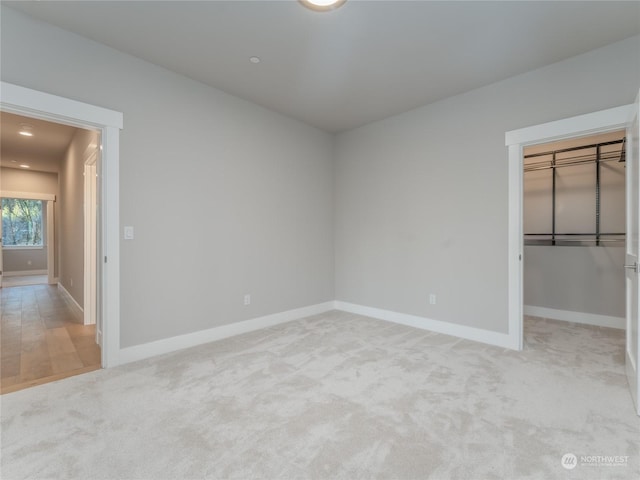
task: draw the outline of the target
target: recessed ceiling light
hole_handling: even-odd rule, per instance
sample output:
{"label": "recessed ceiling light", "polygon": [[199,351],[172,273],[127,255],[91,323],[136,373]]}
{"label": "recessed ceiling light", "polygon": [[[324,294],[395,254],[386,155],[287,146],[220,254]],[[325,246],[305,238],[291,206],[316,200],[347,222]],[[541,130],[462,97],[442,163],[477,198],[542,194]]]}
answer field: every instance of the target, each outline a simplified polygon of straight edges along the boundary
{"label": "recessed ceiling light", "polygon": [[260,63],[261,59],[260,58],[256,56],[253,56],[249,58],[249,61],[254,64],[256,64]]}
{"label": "recessed ceiling light", "polygon": [[29,137],[33,136],[33,128],[31,125],[27,124],[20,124],[20,128],[18,132],[20,135]]}
{"label": "recessed ceiling light", "polygon": [[347,0],[298,0],[301,4],[310,9],[316,11],[327,11],[334,10],[338,8],[344,4]]}
{"label": "recessed ceiling light", "polygon": [[29,169],[30,167],[29,165],[23,164],[18,165],[21,167],[19,168]]}

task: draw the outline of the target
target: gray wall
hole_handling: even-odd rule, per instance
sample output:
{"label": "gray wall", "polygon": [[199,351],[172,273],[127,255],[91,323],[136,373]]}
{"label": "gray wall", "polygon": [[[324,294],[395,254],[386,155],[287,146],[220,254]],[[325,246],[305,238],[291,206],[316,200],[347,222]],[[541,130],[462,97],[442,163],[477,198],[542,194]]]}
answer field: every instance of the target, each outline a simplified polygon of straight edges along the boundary
{"label": "gray wall", "polygon": [[[507,332],[507,208],[508,204],[507,153],[504,141],[506,131],[634,102],[640,83],[640,36],[625,41],[347,132],[337,137],[335,173],[335,239],[336,299],[499,332]],[[437,293],[437,305],[429,305],[428,293]]]}
{"label": "gray wall", "polygon": [[[121,347],[125,347],[327,301],[334,299],[333,284],[332,137],[326,133],[128,55],[32,19],[2,6],[1,80],[124,112],[124,125],[120,145],[120,184],[121,224],[135,226],[135,240],[121,243]],[[244,293],[252,294],[252,304],[243,307]]]}
{"label": "gray wall", "polygon": [[[8,191],[53,194],[57,199],[59,194],[58,181],[58,175],[55,173],[41,172],[1,167],[0,172],[0,190]],[[47,270],[47,252],[46,247],[40,250],[11,250],[3,249],[3,267],[5,272],[36,270]],[[59,202],[55,201],[54,206],[54,252],[58,245],[59,215]],[[58,271],[58,259],[54,257],[54,276]],[[46,224],[46,216],[43,211],[44,220]],[[30,260],[33,265],[27,265]],[[46,234],[44,240],[46,244]]]}
{"label": "gray wall", "polygon": [[625,317],[625,282],[624,269],[625,251],[624,247],[583,247],[561,246],[524,246],[524,305],[618,317]]}
{"label": "gray wall", "polygon": [[2,252],[3,256],[3,272],[5,275],[14,272],[27,272],[47,270],[47,251],[46,246],[41,248],[11,249],[4,248]]}
{"label": "gray wall", "polygon": [[60,217],[59,248],[60,268],[59,281],[80,306],[84,305],[84,199],[84,159],[83,155],[90,143],[97,144],[97,133],[78,128],[61,163],[59,179],[60,187]]}
{"label": "gray wall", "polygon": [[[121,224],[135,226],[136,240],[121,243],[121,343],[124,347],[325,301],[335,299],[502,332],[507,331],[507,152],[503,142],[505,131],[633,102],[640,80],[638,37],[345,133],[334,140],[330,135],[135,58],[29,18],[2,6],[2,80],[125,112],[120,154]],[[252,306],[242,307],[242,294],[252,293]],[[438,304],[429,306],[428,293],[437,293]]]}

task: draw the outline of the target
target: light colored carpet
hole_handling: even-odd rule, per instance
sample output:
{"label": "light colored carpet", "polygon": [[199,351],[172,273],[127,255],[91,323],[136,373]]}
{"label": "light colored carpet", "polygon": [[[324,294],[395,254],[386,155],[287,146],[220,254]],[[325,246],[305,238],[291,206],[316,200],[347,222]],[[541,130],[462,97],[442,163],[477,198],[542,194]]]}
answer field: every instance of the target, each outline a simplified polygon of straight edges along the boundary
{"label": "light colored carpet", "polygon": [[[178,479],[182,478],[295,479],[556,479],[640,479],[640,420],[634,414],[623,368],[623,331],[536,319],[526,319],[526,351],[515,352],[341,312],[332,312],[113,369],[99,371],[2,396],[2,479]],[[623,465],[594,465],[591,456],[628,456]],[[560,464],[565,453],[576,454],[578,466],[569,471]]]}

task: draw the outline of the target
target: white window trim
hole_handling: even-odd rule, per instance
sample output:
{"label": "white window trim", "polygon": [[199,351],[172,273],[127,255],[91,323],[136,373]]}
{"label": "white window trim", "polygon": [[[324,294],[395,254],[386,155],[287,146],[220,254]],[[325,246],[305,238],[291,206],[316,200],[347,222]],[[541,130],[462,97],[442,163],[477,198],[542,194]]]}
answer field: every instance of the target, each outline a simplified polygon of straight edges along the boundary
{"label": "white window trim", "polygon": [[31,192],[18,192],[12,191],[0,190],[0,197],[5,198],[12,198],[28,200],[52,201],[56,201],[56,195],[52,194],[41,193]]}
{"label": "white window trim", "polygon": [[[22,192],[4,191],[0,190],[0,198],[11,198],[27,200],[37,200],[43,202],[55,201],[55,195],[51,194],[39,193]],[[41,250],[47,247],[47,243],[44,241],[42,245],[2,245],[3,250]],[[41,221],[46,232],[48,230],[48,226],[43,215]]]}

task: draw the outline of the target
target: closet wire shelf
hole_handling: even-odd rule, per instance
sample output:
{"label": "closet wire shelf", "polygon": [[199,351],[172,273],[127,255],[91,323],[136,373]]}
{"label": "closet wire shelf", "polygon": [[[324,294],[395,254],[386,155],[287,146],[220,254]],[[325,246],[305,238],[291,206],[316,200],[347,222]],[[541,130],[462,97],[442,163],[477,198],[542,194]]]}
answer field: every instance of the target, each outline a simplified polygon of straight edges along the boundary
{"label": "closet wire shelf", "polygon": [[[524,245],[577,246],[624,246],[626,237],[625,232],[600,232],[601,215],[600,202],[601,179],[600,170],[601,163],[616,161],[620,163],[625,163],[625,137],[623,139],[580,146],[526,155],[524,159],[544,157],[551,157],[551,160],[529,163],[524,166],[524,173],[528,172],[549,169],[553,169],[552,186],[552,233],[524,233]],[[578,165],[590,164],[595,162],[596,168],[596,183],[595,187],[596,193],[595,232],[587,233],[557,233],[556,228],[556,169]],[[562,158],[558,156],[568,153],[595,149],[595,152],[584,153]],[[603,151],[603,147],[615,146],[620,145],[619,149]]]}

